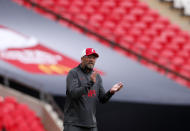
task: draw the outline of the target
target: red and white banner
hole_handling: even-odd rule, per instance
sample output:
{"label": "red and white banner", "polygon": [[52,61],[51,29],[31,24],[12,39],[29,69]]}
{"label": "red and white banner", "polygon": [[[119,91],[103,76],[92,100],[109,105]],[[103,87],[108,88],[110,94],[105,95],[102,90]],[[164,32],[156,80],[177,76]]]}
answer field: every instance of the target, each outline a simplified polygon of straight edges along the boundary
{"label": "red and white banner", "polygon": [[[19,68],[31,73],[44,74],[55,74],[64,75],[68,73],[70,69],[77,66],[80,63],[64,55],[46,47],[38,42],[35,38],[25,36],[19,33],[0,25],[0,59],[9,63]],[[101,74],[104,74],[100,71],[97,71]]]}

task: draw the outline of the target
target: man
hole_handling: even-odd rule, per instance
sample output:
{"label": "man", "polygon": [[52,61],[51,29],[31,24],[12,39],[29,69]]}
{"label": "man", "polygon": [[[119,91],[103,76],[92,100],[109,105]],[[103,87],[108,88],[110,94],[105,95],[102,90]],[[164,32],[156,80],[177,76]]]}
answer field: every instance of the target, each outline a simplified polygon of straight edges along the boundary
{"label": "man", "polygon": [[82,53],[81,59],[81,63],[75,68],[70,71],[67,77],[66,84],[67,84],[66,95],[67,95],[64,110],[64,131],[97,131],[97,126],[95,114],[96,114],[96,105],[98,100],[100,103],[104,103],[108,101],[114,93],[120,90],[123,86],[121,82],[114,85],[106,94],[102,84],[102,80],[100,75],[95,71],[93,71],[93,70],[96,60],[99,56],[93,48],[86,48]]}

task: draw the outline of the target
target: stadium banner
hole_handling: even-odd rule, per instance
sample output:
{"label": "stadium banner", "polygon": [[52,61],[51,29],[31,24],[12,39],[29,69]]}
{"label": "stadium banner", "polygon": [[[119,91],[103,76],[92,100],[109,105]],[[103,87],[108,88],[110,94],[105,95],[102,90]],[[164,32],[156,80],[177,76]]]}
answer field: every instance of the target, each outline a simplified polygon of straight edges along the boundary
{"label": "stadium banner", "polygon": [[[15,66],[21,69],[30,73],[41,74],[63,75],[66,75],[72,68],[77,66],[80,62],[79,62],[68,57],[47,47],[39,42],[34,38],[33,37],[29,37],[14,31],[6,27],[0,25],[0,60],[2,60]],[[102,71],[95,69],[97,71],[101,74],[105,74]]]}

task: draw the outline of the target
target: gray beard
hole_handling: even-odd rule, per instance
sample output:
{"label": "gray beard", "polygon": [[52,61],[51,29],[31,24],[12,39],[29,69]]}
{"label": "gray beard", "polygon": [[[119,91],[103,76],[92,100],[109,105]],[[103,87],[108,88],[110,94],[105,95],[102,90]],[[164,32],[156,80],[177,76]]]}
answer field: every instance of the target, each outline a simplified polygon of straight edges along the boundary
{"label": "gray beard", "polygon": [[94,65],[91,65],[87,64],[86,67],[87,68],[91,70],[94,68]]}

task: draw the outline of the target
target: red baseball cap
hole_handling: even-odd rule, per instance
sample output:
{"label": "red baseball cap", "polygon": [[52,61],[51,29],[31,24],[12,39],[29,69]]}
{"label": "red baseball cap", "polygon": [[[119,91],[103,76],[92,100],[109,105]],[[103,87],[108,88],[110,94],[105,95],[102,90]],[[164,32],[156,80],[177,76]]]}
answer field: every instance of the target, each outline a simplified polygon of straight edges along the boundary
{"label": "red baseball cap", "polygon": [[99,57],[98,53],[96,53],[96,51],[92,48],[87,48],[83,50],[81,57],[85,56],[94,55],[97,57]]}

